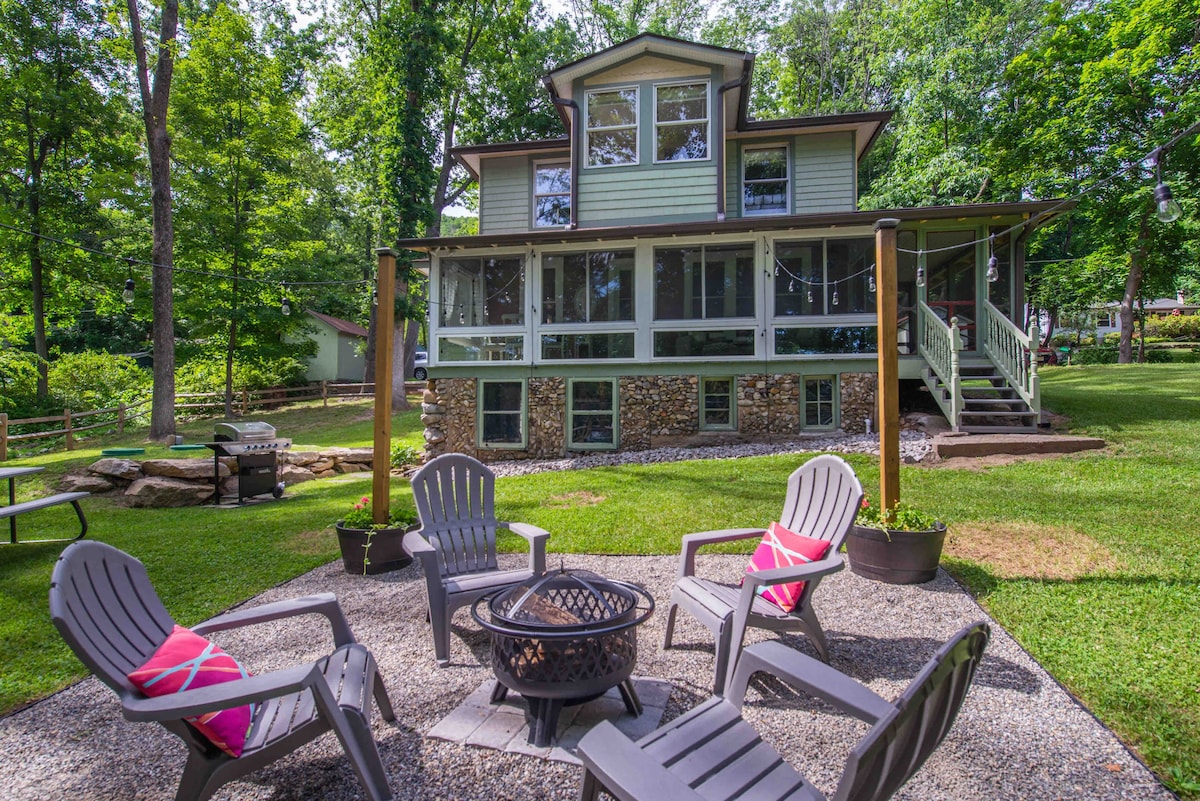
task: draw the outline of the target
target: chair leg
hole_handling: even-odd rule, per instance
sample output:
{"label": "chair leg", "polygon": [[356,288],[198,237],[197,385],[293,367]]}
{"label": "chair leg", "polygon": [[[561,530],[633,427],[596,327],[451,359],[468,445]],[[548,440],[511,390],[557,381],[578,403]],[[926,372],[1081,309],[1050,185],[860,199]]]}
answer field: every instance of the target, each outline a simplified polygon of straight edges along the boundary
{"label": "chair leg", "polygon": [[450,663],[449,657],[451,622],[451,612],[447,607],[431,612],[431,622],[432,626],[436,661],[439,667],[447,667]]}
{"label": "chair leg", "polygon": [[716,652],[716,662],[714,676],[714,695],[723,696],[728,672],[732,645],[732,636],[733,622],[731,616],[727,616],[721,622],[719,630],[716,634],[715,648]]}
{"label": "chair leg", "polygon": [[821,661],[828,663],[829,659],[828,648],[825,635],[813,608],[809,603],[798,616],[805,622],[805,633],[816,650]]}
{"label": "chair leg", "polygon": [[216,764],[189,749],[188,757],[175,798],[178,801],[205,801],[212,796],[222,783],[215,779],[213,770]]}
{"label": "chair leg", "polygon": [[346,750],[354,768],[368,796],[373,801],[386,801],[394,797],[389,786],[385,770],[366,715],[360,714],[355,710],[345,710],[345,721],[355,744],[353,752],[348,744]]}
{"label": "chair leg", "polygon": [[389,722],[395,722],[395,714],[382,678],[376,670],[374,677],[374,685],[373,694],[383,720]]}
{"label": "chair leg", "polygon": [[666,625],[663,646],[663,650],[670,649],[671,645],[678,607],[678,606],[673,600],[667,608]]}
{"label": "chair leg", "polygon": [[585,766],[580,788],[579,801],[596,801],[599,797],[602,787],[594,775]]}

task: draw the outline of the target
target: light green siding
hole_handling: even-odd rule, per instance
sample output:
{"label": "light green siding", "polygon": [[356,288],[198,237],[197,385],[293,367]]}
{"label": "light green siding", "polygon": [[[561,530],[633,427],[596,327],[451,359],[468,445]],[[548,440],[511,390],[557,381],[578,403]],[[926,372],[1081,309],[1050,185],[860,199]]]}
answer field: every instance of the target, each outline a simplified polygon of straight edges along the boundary
{"label": "light green siding", "polygon": [[592,169],[583,171],[579,189],[579,227],[594,227],[626,223],[666,222],[715,218],[717,202],[716,168],[712,160],[683,165],[649,166],[624,169]]}
{"label": "light green siding", "polygon": [[736,141],[727,141],[726,160],[726,215],[728,219],[736,218],[742,216],[741,209],[741,147]]}
{"label": "light green siding", "polygon": [[854,137],[850,132],[801,136],[795,139],[792,149],[793,207],[793,212],[799,214],[852,211],[856,208],[856,179]]}
{"label": "light green siding", "polygon": [[493,234],[526,231],[530,229],[532,195],[530,158],[523,156],[482,159],[480,166],[480,213],[479,234]]}

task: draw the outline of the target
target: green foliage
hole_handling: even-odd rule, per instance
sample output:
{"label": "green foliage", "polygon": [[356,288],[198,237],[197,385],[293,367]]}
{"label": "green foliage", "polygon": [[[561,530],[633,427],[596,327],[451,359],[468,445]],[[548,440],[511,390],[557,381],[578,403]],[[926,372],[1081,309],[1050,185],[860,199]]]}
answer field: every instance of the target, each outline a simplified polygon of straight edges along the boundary
{"label": "green foliage", "polygon": [[378,524],[373,521],[372,499],[368,496],[363,496],[353,504],[350,510],[340,519],[339,524],[346,528],[365,530],[375,530],[387,528],[405,528],[416,521],[415,509],[410,505],[398,504],[394,502],[389,504],[389,518],[387,523]]}
{"label": "green foliage", "polygon": [[[303,361],[287,357],[269,360],[259,360],[235,358],[232,372],[234,392],[275,387],[299,386],[304,384],[307,367]],[[192,359],[176,368],[176,387],[178,392],[222,392],[225,387],[225,372],[223,363],[214,358],[206,359]]]}
{"label": "green foliage", "polygon": [[1170,339],[1179,339],[1200,340],[1200,315],[1176,315],[1156,319],[1147,323],[1147,332],[1153,332],[1157,335]]}
{"label": "green foliage", "polygon": [[58,405],[77,411],[111,408],[121,403],[130,404],[146,399],[151,391],[152,377],[149,371],[139,366],[132,357],[99,352],[64,353],[51,363],[49,373],[51,392]]}
{"label": "green foliage", "polygon": [[884,511],[880,505],[870,503],[868,498],[864,497],[855,521],[857,525],[888,530],[911,531],[923,531],[931,529],[942,520],[935,515],[903,501],[898,502],[893,508]]}
{"label": "green foliage", "polygon": [[412,464],[416,464],[420,462],[421,458],[421,454],[416,448],[409,444],[401,442],[393,442],[390,454],[390,467],[393,469],[400,469]]}
{"label": "green foliage", "polygon": [[[1115,347],[1087,347],[1081,348],[1072,355],[1072,363],[1080,365],[1118,364],[1119,350]],[[1151,364],[1164,364],[1174,361],[1171,350],[1162,348],[1152,348],[1145,351],[1145,362]]]}

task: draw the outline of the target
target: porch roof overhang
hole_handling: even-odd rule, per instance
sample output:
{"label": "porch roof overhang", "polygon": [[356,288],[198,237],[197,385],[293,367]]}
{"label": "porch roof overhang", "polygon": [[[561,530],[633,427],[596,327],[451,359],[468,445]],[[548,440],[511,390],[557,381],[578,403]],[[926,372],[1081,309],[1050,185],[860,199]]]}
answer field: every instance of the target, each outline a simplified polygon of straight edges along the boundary
{"label": "porch roof overhang", "polygon": [[1077,201],[1070,199],[965,205],[743,218],[682,223],[635,225],[569,229],[559,228],[502,234],[450,237],[413,238],[397,240],[393,247],[424,252],[488,247],[537,246],[665,237],[753,233],[858,226],[872,226],[880,219],[893,218],[901,220],[901,228],[908,228],[925,221],[954,220],[1008,219],[1022,223],[1027,232],[1074,208]]}

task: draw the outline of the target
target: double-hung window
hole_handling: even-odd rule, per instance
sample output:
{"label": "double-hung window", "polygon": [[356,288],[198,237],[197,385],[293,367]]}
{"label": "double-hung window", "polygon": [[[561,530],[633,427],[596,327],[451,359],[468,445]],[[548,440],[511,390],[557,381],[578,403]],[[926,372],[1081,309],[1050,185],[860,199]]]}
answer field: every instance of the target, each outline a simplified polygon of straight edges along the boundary
{"label": "double-hung window", "polygon": [[566,162],[548,162],[535,165],[534,174],[534,201],[533,214],[535,227],[561,227],[569,224],[571,218],[570,195],[570,165]]}
{"label": "double-hung window", "polygon": [[568,382],[568,449],[615,449],[618,444],[618,415],[616,383],[614,379],[591,380],[573,379]]}
{"label": "double-hung window", "polygon": [[709,158],[709,124],[708,101],[709,85],[706,81],[681,84],[661,85],[655,86],[655,161],[660,162],[701,160]]}
{"label": "double-hung window", "polygon": [[735,405],[734,380],[730,378],[703,378],[701,383],[700,426],[701,430],[726,430],[735,428]]}
{"label": "double-hung window", "polygon": [[638,137],[638,89],[634,87],[588,91],[585,96],[586,114],[586,155],[588,167],[613,166],[635,164],[639,162]]}
{"label": "double-hung window", "polygon": [[834,390],[835,382],[833,376],[814,376],[805,378],[802,402],[802,415],[803,427],[807,429],[830,429],[834,427],[835,421],[836,402]]}
{"label": "double-hung window", "polygon": [[789,185],[788,152],[785,146],[749,148],[743,149],[743,214],[747,216],[789,213]]}

